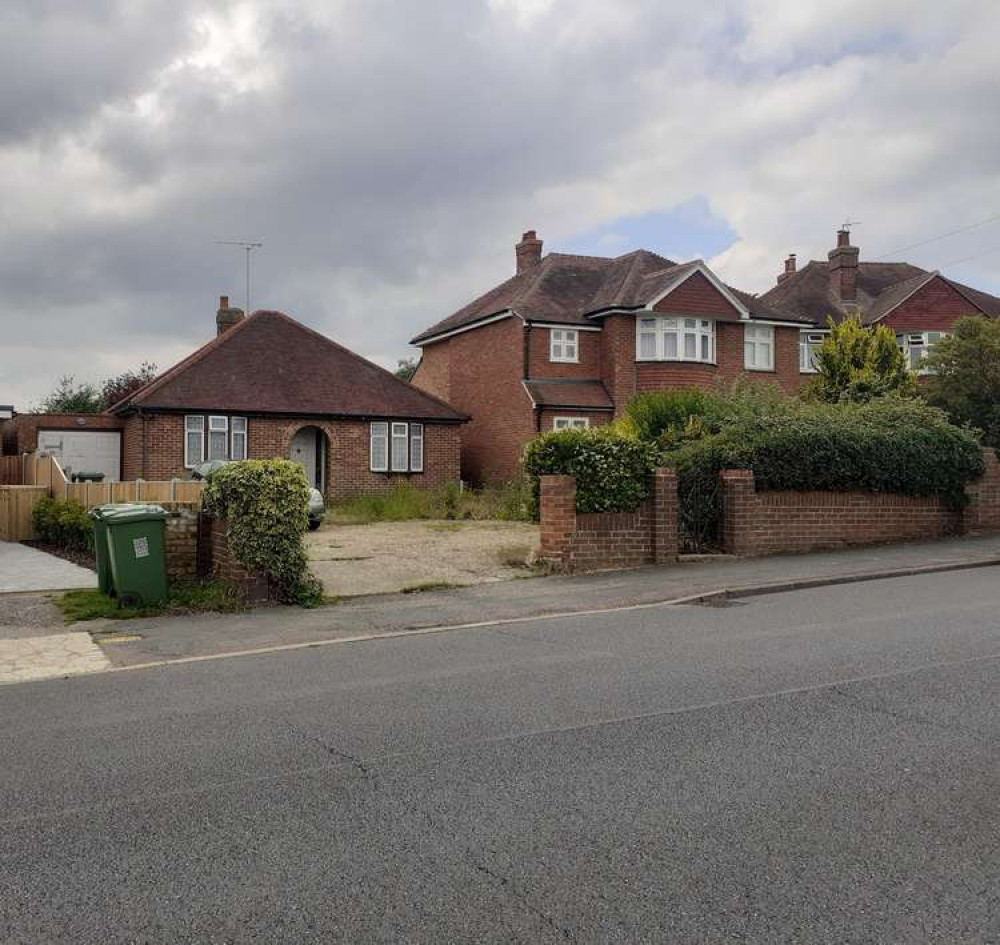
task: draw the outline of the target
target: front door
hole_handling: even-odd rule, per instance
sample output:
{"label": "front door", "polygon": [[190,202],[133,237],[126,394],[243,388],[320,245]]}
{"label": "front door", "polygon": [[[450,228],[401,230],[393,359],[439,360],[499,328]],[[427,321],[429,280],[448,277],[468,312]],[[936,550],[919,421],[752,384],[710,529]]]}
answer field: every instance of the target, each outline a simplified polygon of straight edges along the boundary
{"label": "front door", "polygon": [[311,487],[322,490],[322,458],[318,445],[321,431],[314,427],[308,427],[298,431],[293,438],[291,445],[291,459],[301,464],[305,471],[307,481]]}

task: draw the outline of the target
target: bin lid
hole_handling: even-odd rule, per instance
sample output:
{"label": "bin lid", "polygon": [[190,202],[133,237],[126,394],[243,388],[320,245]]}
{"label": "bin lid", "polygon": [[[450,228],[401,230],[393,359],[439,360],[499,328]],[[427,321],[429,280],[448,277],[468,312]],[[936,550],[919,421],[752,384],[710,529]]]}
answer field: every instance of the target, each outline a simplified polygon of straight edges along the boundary
{"label": "bin lid", "polygon": [[94,507],[88,510],[89,517],[95,520],[105,520],[108,512],[125,509],[140,508],[145,508],[145,505],[134,503],[110,503]]}
{"label": "bin lid", "polygon": [[127,506],[120,506],[115,509],[104,508],[103,519],[109,525],[130,523],[146,521],[161,521],[167,519],[168,513],[161,507],[156,505],[136,504]]}

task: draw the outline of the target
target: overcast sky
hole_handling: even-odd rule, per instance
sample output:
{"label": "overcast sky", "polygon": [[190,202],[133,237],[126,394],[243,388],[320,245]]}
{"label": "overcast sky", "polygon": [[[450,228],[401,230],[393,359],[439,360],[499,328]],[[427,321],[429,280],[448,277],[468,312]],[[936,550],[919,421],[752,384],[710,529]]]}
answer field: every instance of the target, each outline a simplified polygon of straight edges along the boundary
{"label": "overcast sky", "polygon": [[[93,381],[148,359],[166,367],[212,336],[218,295],[243,299],[243,254],[215,240],[252,237],[266,243],[256,259],[254,307],[279,308],[387,367],[411,353],[408,338],[513,272],[513,245],[523,229],[536,228],[549,250],[618,254],[643,245],[680,260],[703,255],[727,281],[753,292],[769,288],[787,251],[824,259],[838,224],[850,215],[864,260],[1000,215],[1000,76],[996,54],[1000,6],[995,0],[953,0],[939,5],[900,0],[685,2],[666,0],[260,0],[210,3],[178,0],[2,0],[0,24],[0,401],[26,410],[66,372]],[[987,290],[1000,292],[1000,219],[900,255]]]}

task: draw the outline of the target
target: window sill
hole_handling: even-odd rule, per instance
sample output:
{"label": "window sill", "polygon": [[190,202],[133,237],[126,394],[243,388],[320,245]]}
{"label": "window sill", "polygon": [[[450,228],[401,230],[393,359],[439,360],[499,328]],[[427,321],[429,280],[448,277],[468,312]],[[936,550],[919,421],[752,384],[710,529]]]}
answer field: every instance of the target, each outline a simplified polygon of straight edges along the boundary
{"label": "window sill", "polygon": [[636,358],[635,363],[642,364],[687,364],[714,367],[718,367],[717,362],[692,359],[683,359],[675,358],[671,359],[649,358]]}
{"label": "window sill", "polygon": [[580,362],[578,359],[574,360],[568,359],[564,359],[550,358],[548,363],[571,364],[579,364]]}
{"label": "window sill", "polygon": [[772,374],[776,373],[775,368],[764,368],[745,366],[744,370],[748,372],[761,373],[768,373]]}

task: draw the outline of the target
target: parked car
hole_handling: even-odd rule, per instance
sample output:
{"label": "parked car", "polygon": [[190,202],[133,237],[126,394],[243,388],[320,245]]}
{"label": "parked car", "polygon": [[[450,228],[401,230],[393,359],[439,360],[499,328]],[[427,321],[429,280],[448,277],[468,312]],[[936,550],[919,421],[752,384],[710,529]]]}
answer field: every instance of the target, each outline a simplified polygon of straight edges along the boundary
{"label": "parked car", "polygon": [[[311,488],[308,503],[308,513],[309,529],[314,532],[321,526],[325,513],[325,502],[322,494],[317,488]],[[196,466],[191,473],[191,479],[205,480],[218,469],[229,464],[228,460],[211,460]]]}

